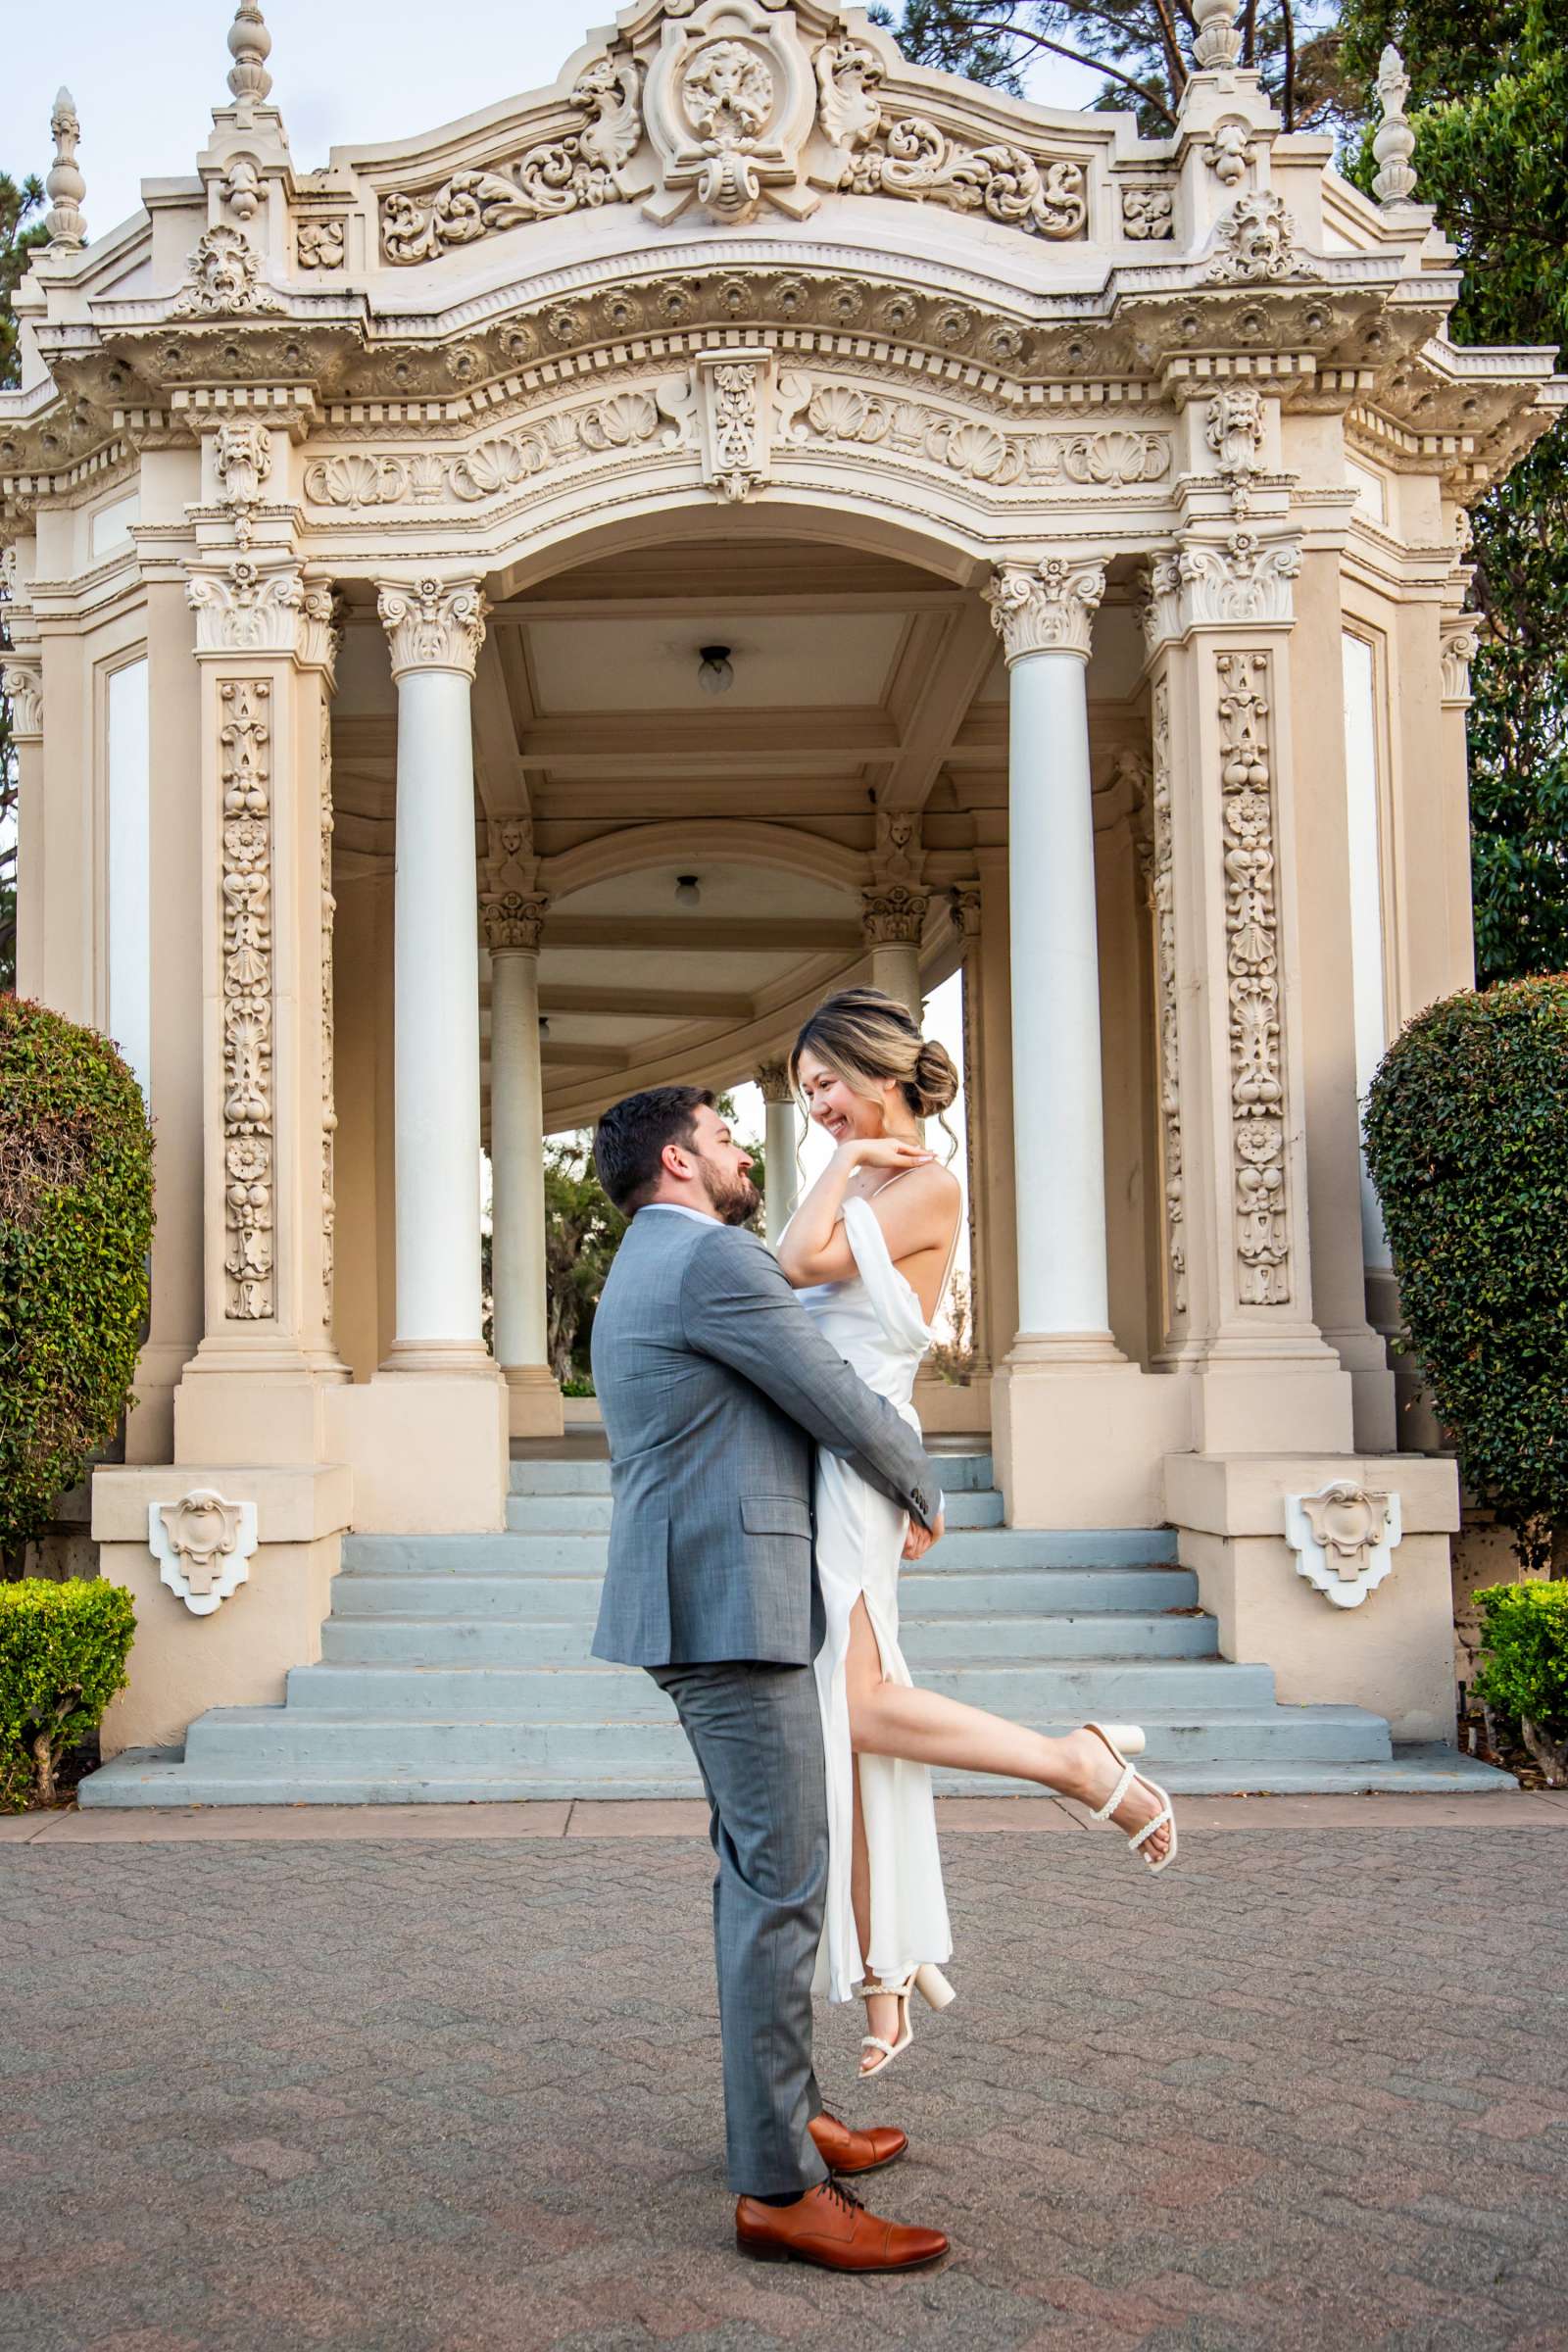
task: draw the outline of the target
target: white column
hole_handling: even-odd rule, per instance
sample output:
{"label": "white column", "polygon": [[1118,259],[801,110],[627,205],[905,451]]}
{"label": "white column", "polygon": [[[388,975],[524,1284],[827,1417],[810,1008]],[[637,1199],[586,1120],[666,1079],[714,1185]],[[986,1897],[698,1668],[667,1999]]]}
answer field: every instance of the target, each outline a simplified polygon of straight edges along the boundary
{"label": "white column", "polygon": [[386,1370],[467,1370],[487,1363],[482,1342],[479,1222],[480,1065],[474,814],[470,698],[476,655],[484,633],[484,602],[475,583],[426,580],[380,587],[378,612],[389,636],[398,697],[394,986],[395,1046],[396,1336]]}
{"label": "white column", "polygon": [[756,1079],[763,1098],[765,1109],[764,1154],[765,1158],[764,1215],[765,1239],[774,1248],[796,1206],[799,1195],[799,1172],[800,1112],[789,1081],[787,1061],[780,1059],[760,1064]]}
{"label": "white column", "polygon": [[545,1279],[542,1078],[539,1044],[537,922],[534,918],[534,946],[497,942],[492,924],[490,1082],[493,1240],[494,1354],[509,1376],[522,1368],[545,1370],[547,1335]]}
{"label": "white column", "polygon": [[1019,1339],[1071,1342],[1070,1352],[1109,1353],[1101,1060],[1100,1002],[1086,674],[1092,617],[1105,587],[1102,564],[1053,559],[1036,567],[1003,565],[987,596],[1006,653],[1009,674],[1009,873],[1014,1140],[1017,1191]]}

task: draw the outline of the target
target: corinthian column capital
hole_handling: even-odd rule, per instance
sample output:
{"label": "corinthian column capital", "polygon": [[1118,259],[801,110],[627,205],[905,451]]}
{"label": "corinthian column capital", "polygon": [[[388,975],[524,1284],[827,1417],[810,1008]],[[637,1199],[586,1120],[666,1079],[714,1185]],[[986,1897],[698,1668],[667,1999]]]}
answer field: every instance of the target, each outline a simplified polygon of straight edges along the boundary
{"label": "corinthian column capital", "polygon": [[456,670],[471,681],[485,633],[486,602],[475,580],[452,582],[426,577],[410,582],[384,582],[378,586],[378,613],[390,641],[393,679],[415,670]]}
{"label": "corinthian column capital", "polygon": [[1003,563],[983,593],[1009,664],[1024,656],[1047,651],[1067,651],[1088,660],[1093,619],[1105,588],[1104,564],[1053,557],[1034,566]]}
{"label": "corinthian column capital", "polygon": [[13,739],[17,741],[41,738],[43,730],[43,709],[41,662],[13,654],[0,673],[0,684],[12,707],[11,721]]}

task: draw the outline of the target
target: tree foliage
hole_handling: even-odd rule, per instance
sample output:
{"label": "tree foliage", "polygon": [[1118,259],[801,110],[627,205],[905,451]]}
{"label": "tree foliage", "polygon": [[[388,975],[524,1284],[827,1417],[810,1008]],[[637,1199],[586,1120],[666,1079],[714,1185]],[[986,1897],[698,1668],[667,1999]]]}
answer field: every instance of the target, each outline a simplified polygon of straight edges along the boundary
{"label": "tree foliage", "polygon": [[78,1481],[91,1456],[113,1439],[130,1387],[148,1304],[147,1258],[152,1229],[152,1135],[134,1074],[105,1038],[33,1003],[0,996],[0,1548],[13,1555],[43,1526],[59,1494]]}
{"label": "tree foliage", "polygon": [[[903,0],[902,8],[873,8],[873,17],[893,29],[905,55],[912,61],[1018,92],[1030,66],[1059,60],[1087,68],[1102,76],[1096,107],[1134,111],[1146,135],[1168,135],[1190,72],[1197,22],[1190,0]],[[1248,0],[1241,18],[1244,65],[1256,70],[1289,129],[1307,129],[1328,121],[1339,101],[1337,0]]]}
{"label": "tree foliage", "polygon": [[[1548,0],[1346,0],[1344,57],[1347,78],[1369,82],[1386,40],[1400,43],[1411,78],[1418,200],[1433,204],[1461,257],[1466,275],[1450,327],[1459,342],[1561,344],[1568,340],[1568,172],[1563,126],[1568,120],[1568,4]],[[1482,620],[1470,716],[1471,803],[1478,974],[1486,982],[1568,966],[1568,432],[1559,424],[1474,510],[1475,605]],[[1373,168],[1365,145],[1351,171],[1366,185]]]}
{"label": "tree foliage", "polygon": [[1433,1004],[1409,1023],[1385,1055],[1369,1091],[1365,1127],[1368,1162],[1380,1199],[1414,1351],[1420,1356],[1439,1417],[1452,1437],[1466,1485],[1510,1529],[1527,1567],[1547,1564],[1553,1528],[1568,1527],[1568,975],[1501,984],[1482,994],[1466,991]]}
{"label": "tree foliage", "polygon": [[134,1606],[128,1592],[104,1580],[54,1580],[33,1578],[0,1585],[0,1811],[21,1810],[31,1799],[46,1805],[56,1801],[56,1775],[67,1750],[97,1729],[107,1704],[126,1684],[125,1663],[135,1629]]}

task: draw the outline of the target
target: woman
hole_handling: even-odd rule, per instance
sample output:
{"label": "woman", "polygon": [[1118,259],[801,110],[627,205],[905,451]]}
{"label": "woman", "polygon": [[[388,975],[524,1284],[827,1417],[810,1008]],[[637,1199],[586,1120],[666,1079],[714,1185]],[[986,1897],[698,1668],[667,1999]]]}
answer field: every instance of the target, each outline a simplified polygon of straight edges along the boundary
{"label": "woman", "polygon": [[[1176,1858],[1176,1832],[1166,1791],[1136,1774],[1124,1751],[1142,1752],[1141,1731],[1092,1725],[1055,1740],[913,1686],[897,1643],[899,1560],[920,1558],[942,1532],[921,1529],[836,1455],[819,1451],[816,1475],[817,1564],[828,1627],[816,1663],[828,1770],[830,1865],[817,1989],[840,2001],[861,1994],[868,2010],[861,2075],[879,2073],[911,2039],[907,2004],[915,1988],[935,2008],[954,1997],[939,1969],[952,1950],[936,1836],[929,1767],[941,1765],[1030,1780],[1090,1804],[1098,1818],[1113,1820],[1155,1871]],[[791,1077],[808,1112],[835,1144],[832,1160],[798,1207],[777,1246],[780,1266],[829,1339],[861,1377],[915,1424],[911,1390],[955,1257],[962,1200],[957,1181],[923,1145],[920,1123],[955,1101],[958,1076],[942,1045],[923,1039],[905,1007],[875,989],[852,989],[827,1000],[805,1024],[791,1057]]]}

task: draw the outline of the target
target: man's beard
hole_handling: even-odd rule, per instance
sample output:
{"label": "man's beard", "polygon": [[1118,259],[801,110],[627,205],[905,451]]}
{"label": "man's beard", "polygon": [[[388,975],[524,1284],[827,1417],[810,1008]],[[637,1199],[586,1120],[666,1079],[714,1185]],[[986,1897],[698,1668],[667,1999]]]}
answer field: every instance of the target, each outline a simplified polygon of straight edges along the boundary
{"label": "man's beard", "polygon": [[728,1226],[743,1226],[760,1206],[761,1195],[747,1175],[725,1178],[707,1157],[696,1153],[702,1172],[702,1181],[711,1212]]}

